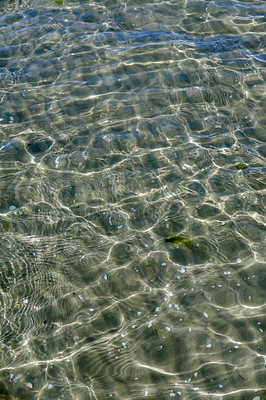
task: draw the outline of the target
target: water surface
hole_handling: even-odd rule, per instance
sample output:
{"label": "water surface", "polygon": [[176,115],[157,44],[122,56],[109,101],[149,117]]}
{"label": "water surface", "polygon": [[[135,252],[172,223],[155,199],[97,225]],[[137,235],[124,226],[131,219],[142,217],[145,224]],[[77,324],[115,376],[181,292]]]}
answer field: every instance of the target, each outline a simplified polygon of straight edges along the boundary
{"label": "water surface", "polygon": [[0,3],[0,193],[0,399],[99,400],[179,399],[266,400],[266,355],[265,194],[265,93],[266,65],[265,38],[266,9],[264,1],[127,1],[15,0]]}

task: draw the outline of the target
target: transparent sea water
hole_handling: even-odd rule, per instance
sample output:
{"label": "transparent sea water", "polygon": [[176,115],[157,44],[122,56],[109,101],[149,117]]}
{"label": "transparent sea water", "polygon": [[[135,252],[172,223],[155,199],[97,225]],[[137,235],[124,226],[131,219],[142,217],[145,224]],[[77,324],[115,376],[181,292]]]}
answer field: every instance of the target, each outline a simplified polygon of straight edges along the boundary
{"label": "transparent sea water", "polygon": [[266,333],[265,193],[266,6],[265,1],[251,0],[190,1],[186,0],[150,1],[13,0],[0,2],[0,400],[11,400],[108,400],[175,399],[190,400],[266,400]]}

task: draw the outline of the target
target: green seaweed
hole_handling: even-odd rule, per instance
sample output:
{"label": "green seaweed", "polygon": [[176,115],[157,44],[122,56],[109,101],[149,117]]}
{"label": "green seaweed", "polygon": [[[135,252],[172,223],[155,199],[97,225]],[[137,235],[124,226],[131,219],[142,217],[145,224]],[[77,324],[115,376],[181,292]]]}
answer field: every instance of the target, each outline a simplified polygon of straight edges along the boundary
{"label": "green seaweed", "polygon": [[196,245],[193,241],[188,238],[181,235],[173,235],[164,239],[165,241],[166,242],[173,243],[177,245],[180,245],[186,247],[190,249],[194,248]]}
{"label": "green seaweed", "polygon": [[108,111],[103,109],[101,110],[97,110],[89,116],[88,117],[88,121],[89,123],[93,123],[96,122],[102,118],[106,117],[108,115]]}
{"label": "green seaweed", "polygon": [[18,21],[22,19],[23,18],[22,15],[11,15],[13,16],[9,16],[6,21],[8,22],[6,23],[13,23]]}
{"label": "green seaweed", "polygon": [[62,0],[55,0],[55,3],[58,5],[63,5],[64,1]]}
{"label": "green seaweed", "polygon": [[249,167],[245,164],[243,163],[239,163],[234,165],[237,170],[243,170]]}
{"label": "green seaweed", "polygon": [[9,226],[10,226],[9,222],[5,222],[3,226],[4,228],[4,232],[8,232],[9,230]]}
{"label": "green seaweed", "polygon": [[145,267],[145,268],[149,268],[153,267],[152,264],[148,263],[150,264],[146,264]]}
{"label": "green seaweed", "polygon": [[154,332],[157,337],[160,337],[161,335],[157,325],[155,325],[154,328]]}

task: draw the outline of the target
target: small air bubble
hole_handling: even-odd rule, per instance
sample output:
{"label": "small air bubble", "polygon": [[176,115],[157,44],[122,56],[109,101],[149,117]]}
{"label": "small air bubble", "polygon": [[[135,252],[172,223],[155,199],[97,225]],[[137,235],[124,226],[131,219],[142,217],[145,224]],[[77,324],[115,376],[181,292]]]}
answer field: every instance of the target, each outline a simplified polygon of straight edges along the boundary
{"label": "small air bubble", "polygon": [[33,388],[33,384],[29,382],[29,383],[26,384],[27,387],[31,389]]}

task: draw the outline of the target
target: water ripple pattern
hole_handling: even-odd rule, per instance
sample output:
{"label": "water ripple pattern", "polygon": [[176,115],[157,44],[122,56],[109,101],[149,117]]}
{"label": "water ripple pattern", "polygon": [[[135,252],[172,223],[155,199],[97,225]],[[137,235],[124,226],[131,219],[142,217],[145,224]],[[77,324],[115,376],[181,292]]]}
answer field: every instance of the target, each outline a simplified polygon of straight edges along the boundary
{"label": "water ripple pattern", "polygon": [[0,400],[163,400],[171,398],[186,400],[266,400],[266,359],[265,180],[266,8],[263,0],[226,0],[212,1],[180,0],[94,0],[3,0],[0,5],[0,365]]}

